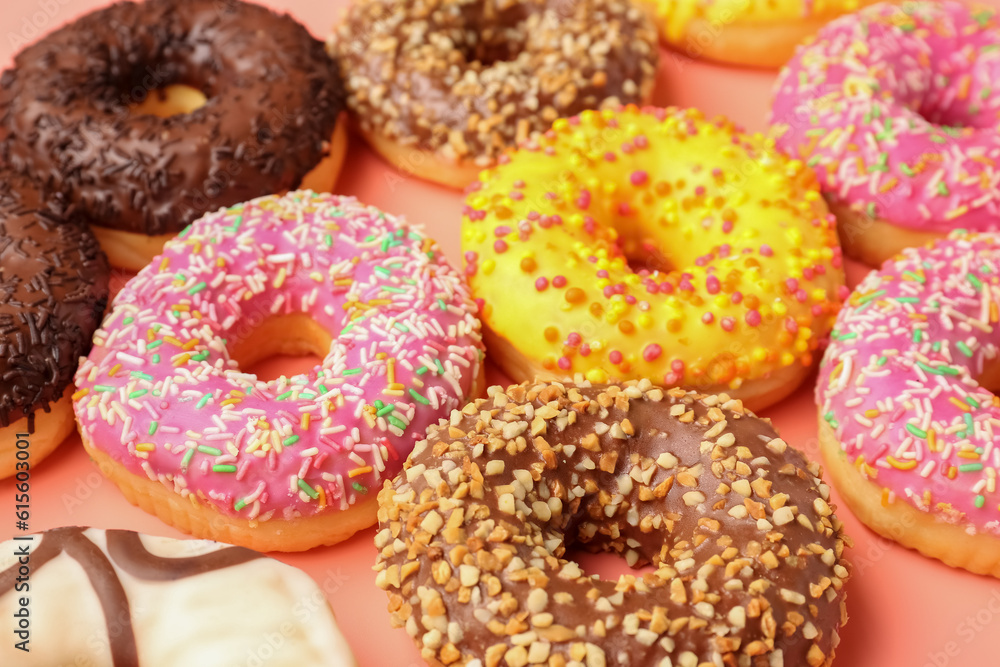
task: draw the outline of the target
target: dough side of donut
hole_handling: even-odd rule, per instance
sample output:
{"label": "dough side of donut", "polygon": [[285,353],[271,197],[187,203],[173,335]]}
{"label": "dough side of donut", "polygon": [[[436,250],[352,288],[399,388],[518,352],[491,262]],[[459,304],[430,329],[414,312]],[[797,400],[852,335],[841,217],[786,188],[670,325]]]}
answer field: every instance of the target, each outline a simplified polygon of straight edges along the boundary
{"label": "dough side of donut", "polygon": [[872,218],[842,203],[830,203],[829,208],[838,219],[838,233],[842,247],[846,255],[870,266],[879,267],[884,262],[910,247],[919,247],[948,235],[947,231],[933,232],[911,229],[897,225],[883,218]]}
{"label": "dough side of donut", "polygon": [[895,541],[926,556],[937,559],[952,567],[965,569],[977,574],[989,575],[1000,578],[1000,538],[986,533],[971,533],[962,525],[944,522],[898,498],[888,503],[883,500],[883,489],[876,481],[864,478],[843,452],[842,445],[821,415],[819,421],[819,438],[827,475],[847,505],[859,520],[881,536]]}
{"label": "dough side of donut", "polygon": [[276,551],[287,552],[305,551],[318,546],[337,544],[376,522],[377,503],[376,492],[372,490],[371,497],[346,509],[287,520],[278,518],[261,521],[223,515],[205,503],[198,502],[191,496],[185,498],[160,482],[134,475],[101,450],[94,447],[85,437],[81,436],[85,449],[103,474],[118,487],[129,502],[176,528],[195,537],[234,544],[262,552]]}
{"label": "dough side of donut", "polygon": [[26,438],[31,445],[26,449],[29,453],[28,463],[33,470],[44,458],[48,456],[75,430],[75,425],[71,395],[74,391],[73,385],[69,385],[59,400],[50,404],[49,412],[38,410],[34,416],[34,432],[29,433],[29,417],[23,417],[0,430],[0,479],[9,477],[17,473],[17,458],[19,434],[30,434]]}

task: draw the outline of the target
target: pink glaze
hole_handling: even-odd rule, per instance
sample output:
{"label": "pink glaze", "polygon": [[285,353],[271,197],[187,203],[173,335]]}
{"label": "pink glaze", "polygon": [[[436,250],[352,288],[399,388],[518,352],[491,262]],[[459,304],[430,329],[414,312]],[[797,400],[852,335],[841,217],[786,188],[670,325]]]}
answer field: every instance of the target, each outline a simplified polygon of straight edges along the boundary
{"label": "pink glaze", "polygon": [[814,166],[826,196],[872,218],[881,218],[899,226],[928,231],[943,231],[959,228],[982,231],[997,229],[1000,210],[1000,134],[996,131],[1000,108],[1000,44],[1000,25],[991,9],[967,7],[957,2],[908,2],[901,5],[879,4],[833,21],[820,31],[814,43],[799,48],[776,82],[771,119],[778,147]]}
{"label": "pink glaze", "polygon": [[[466,403],[479,372],[482,355],[479,324],[467,287],[433,242],[407,223],[349,198],[303,192],[261,198],[203,217],[165,247],[163,253],[126,285],[94,339],[95,347],[76,375],[75,411],[85,438],[133,472],[159,481],[184,496],[193,495],[225,514],[250,518],[291,517],[341,509],[377,492],[383,479],[394,475],[427,426]],[[305,312],[334,336],[329,353],[312,373],[265,382],[240,371],[226,346],[246,337],[268,316]]]}
{"label": "pink glaze", "polygon": [[997,304],[1000,300],[1000,234],[955,234],[930,248],[907,249],[899,260],[887,262],[880,271],[873,271],[856,289],[840,313],[820,370],[816,393],[822,417],[832,426],[847,456],[866,475],[892,495],[950,522],[966,525],[970,532],[984,531],[1000,535],[1000,501],[996,479],[1000,461],[1000,399],[976,383],[987,361],[995,360],[1000,348]]}

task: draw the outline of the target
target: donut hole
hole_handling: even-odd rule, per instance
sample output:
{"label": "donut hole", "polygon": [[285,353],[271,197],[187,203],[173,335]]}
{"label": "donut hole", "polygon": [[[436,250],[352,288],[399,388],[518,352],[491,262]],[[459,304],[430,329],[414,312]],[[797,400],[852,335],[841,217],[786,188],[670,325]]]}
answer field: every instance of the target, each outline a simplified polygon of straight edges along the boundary
{"label": "donut hole", "polygon": [[271,381],[283,376],[306,373],[316,370],[330,350],[332,338],[329,332],[304,313],[294,313],[269,317],[242,339],[229,344],[230,359],[236,361],[241,371],[255,375],[261,381]]}
{"label": "donut hole", "polygon": [[599,551],[595,552],[583,550],[577,547],[571,547],[566,552],[563,557],[569,560],[575,561],[588,576],[595,575],[606,581],[616,581],[623,575],[643,576],[643,574],[656,572],[656,568],[651,565],[646,565],[635,567],[629,566],[626,560],[622,555],[609,551]]}
{"label": "donut hole", "polygon": [[183,83],[173,83],[160,88],[154,88],[139,95],[134,96],[129,104],[130,112],[137,115],[147,114],[163,118],[191,113],[206,104],[208,98],[201,90]]}

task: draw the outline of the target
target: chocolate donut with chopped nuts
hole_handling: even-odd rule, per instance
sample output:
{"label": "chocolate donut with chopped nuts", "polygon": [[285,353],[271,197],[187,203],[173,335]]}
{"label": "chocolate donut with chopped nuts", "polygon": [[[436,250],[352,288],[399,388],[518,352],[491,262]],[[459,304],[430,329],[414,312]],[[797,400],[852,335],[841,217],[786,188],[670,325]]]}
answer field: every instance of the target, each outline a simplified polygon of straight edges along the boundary
{"label": "chocolate donut with chopped nuts", "polygon": [[[339,72],[319,41],[292,17],[240,0],[150,0],[143,2],[119,2],[84,15],[21,51],[0,79],[0,158],[20,173],[67,195],[89,217],[114,266],[138,270],[160,251],[164,242],[202,215],[242,201],[294,189],[336,149],[335,122],[344,104]],[[189,112],[161,117],[131,107],[176,83],[201,91],[208,101]]]}
{"label": "chocolate donut with chopped nuts", "polygon": [[[847,543],[817,466],[779,438],[768,422],[745,410],[737,399],[656,388],[646,380],[618,385],[542,383],[498,387],[429,431],[410,456],[402,473],[379,493],[377,584],[388,592],[393,625],[405,627],[432,665],[664,666],[701,667],[827,666],[832,663],[840,626],[846,621],[844,584],[849,575],[842,551]],[[630,565],[654,564],[654,573],[608,581],[588,577],[565,553],[570,546],[622,554]]]}
{"label": "chocolate donut with chopped nuts", "polygon": [[629,0],[361,0],[352,5],[345,20],[329,39],[330,52],[337,57],[347,90],[347,105],[362,133],[376,150],[403,171],[459,189],[474,181],[478,171],[494,164],[505,149],[549,128],[556,118],[572,116],[586,110],[649,102],[658,60],[657,31],[646,11]]}

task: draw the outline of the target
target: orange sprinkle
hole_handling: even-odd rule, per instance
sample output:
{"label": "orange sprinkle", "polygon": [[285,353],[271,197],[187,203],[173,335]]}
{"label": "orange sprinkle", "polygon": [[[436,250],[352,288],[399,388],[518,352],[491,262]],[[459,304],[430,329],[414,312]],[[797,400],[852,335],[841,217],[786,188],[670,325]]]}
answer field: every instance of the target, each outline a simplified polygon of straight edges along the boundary
{"label": "orange sprinkle", "polygon": [[195,338],[192,338],[182,345],[182,349],[188,350],[192,349],[199,344],[199,340]]}
{"label": "orange sprinkle", "polygon": [[310,426],[311,417],[311,413],[306,412],[302,414],[300,423],[300,427],[304,430],[309,430]]}
{"label": "orange sprinkle", "polygon": [[927,432],[927,440],[930,451],[935,452],[937,451],[936,434],[935,430],[929,429]]}
{"label": "orange sprinkle", "polygon": [[354,280],[351,278],[343,278],[334,280],[334,286],[344,286],[353,284]]}
{"label": "orange sprinkle", "polygon": [[322,486],[314,487],[317,492],[319,496],[318,501],[320,509],[321,508],[325,507],[327,503],[326,502],[326,497],[325,492]]}
{"label": "orange sprinkle", "polygon": [[950,466],[947,472],[947,475],[948,479],[952,479],[952,480],[956,478],[958,470],[955,466]]}
{"label": "orange sprinkle", "polygon": [[118,363],[113,366],[108,372],[108,376],[110,377],[114,377],[115,375],[121,368],[122,367],[120,363]]}
{"label": "orange sprinkle", "polygon": [[949,397],[949,402],[957,407],[961,410],[965,412],[971,412],[971,407],[964,402],[960,400],[954,396]]}
{"label": "orange sprinkle", "polygon": [[960,458],[979,460],[979,454],[972,450],[964,450],[957,452],[957,456],[962,457]]}
{"label": "orange sprinkle", "polygon": [[969,91],[971,84],[971,75],[967,74],[961,79],[959,84],[958,95],[958,99],[964,100],[968,98]]}
{"label": "orange sprinkle", "polygon": [[169,343],[178,347],[182,347],[183,343],[175,337],[171,336],[165,336],[164,341]]}
{"label": "orange sprinkle", "polygon": [[350,478],[365,474],[372,472],[373,468],[370,466],[364,466],[366,467],[357,468],[352,470],[348,473]]}
{"label": "orange sprinkle", "polygon": [[869,409],[864,412],[864,416],[869,419],[877,417],[881,414],[879,410],[875,409]]}
{"label": "orange sprinkle", "polygon": [[75,401],[89,394],[90,391],[89,388],[84,388],[79,390],[72,394],[71,399]]}
{"label": "orange sprinkle", "polygon": [[136,451],[146,452],[153,451],[155,447],[154,443],[148,442],[143,443],[138,443],[135,447]]}
{"label": "orange sprinkle", "polygon": [[163,257],[160,264],[159,269],[160,272],[164,271],[169,264],[169,257]]}
{"label": "orange sprinkle", "polygon": [[917,463],[916,460],[908,460],[902,461],[889,454],[886,458],[887,462],[893,467],[899,470],[910,470],[916,467]]}
{"label": "orange sprinkle", "polygon": [[175,367],[185,364],[190,360],[190,354],[184,353],[178,357],[172,362]]}
{"label": "orange sprinkle", "polygon": [[396,384],[395,373],[395,358],[390,358],[387,363],[387,374],[388,384],[391,386]]}
{"label": "orange sprinkle", "polygon": [[220,402],[220,406],[236,405],[242,402],[242,399],[238,398],[229,398]]}
{"label": "orange sprinkle", "polygon": [[889,498],[889,489],[883,487],[881,499],[881,505],[884,507],[888,507],[889,503],[890,505]]}
{"label": "orange sprinkle", "polygon": [[990,321],[993,323],[997,323],[1000,318],[1000,309],[999,311],[996,301],[990,303]]}

